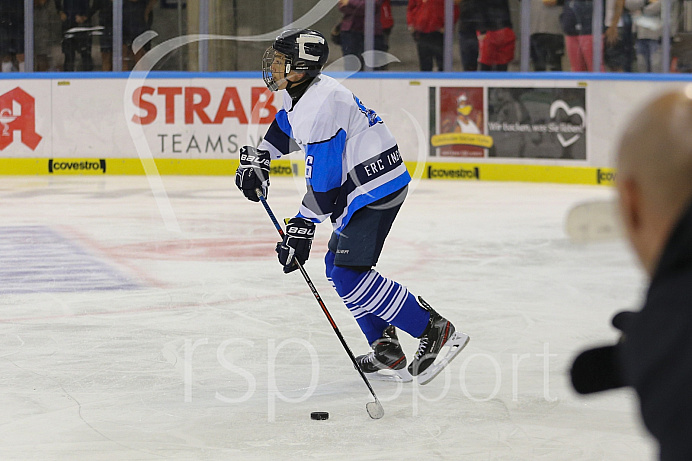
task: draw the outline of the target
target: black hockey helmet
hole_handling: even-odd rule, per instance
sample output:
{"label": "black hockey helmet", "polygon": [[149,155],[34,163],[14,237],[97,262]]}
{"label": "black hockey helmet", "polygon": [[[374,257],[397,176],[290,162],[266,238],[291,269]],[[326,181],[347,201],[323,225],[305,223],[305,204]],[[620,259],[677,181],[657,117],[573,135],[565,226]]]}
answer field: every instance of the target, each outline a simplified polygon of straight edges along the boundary
{"label": "black hockey helmet", "polygon": [[268,88],[275,92],[278,88],[278,84],[273,80],[271,67],[275,57],[275,53],[279,52],[285,56],[285,67],[284,72],[286,76],[292,70],[305,73],[307,78],[313,78],[319,74],[327,61],[329,54],[328,42],[320,32],[308,29],[290,29],[283,32],[276,38],[271,47],[266,50],[263,59],[263,78]]}

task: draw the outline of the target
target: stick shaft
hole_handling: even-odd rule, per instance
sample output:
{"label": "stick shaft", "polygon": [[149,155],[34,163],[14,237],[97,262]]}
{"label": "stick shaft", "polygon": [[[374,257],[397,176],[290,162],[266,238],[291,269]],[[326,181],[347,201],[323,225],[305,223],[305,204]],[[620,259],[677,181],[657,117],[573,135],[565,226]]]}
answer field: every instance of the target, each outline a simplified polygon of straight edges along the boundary
{"label": "stick shaft", "polygon": [[[306,282],[311,289],[312,293],[329,322],[356,369],[360,375],[372,395],[378,403],[380,403],[369,381],[357,363],[354,355],[350,349],[323,301],[309,276],[301,263],[296,261],[298,267]],[[258,189],[256,192],[260,200],[279,234],[283,238],[284,232],[279,222],[275,216],[261,191]]]}

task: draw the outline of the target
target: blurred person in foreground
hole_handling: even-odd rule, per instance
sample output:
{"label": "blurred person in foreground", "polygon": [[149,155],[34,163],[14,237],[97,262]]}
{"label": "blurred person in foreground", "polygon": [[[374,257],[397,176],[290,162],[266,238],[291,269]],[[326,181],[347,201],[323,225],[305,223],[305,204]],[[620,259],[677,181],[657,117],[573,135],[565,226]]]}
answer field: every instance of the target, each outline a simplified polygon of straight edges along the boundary
{"label": "blurred person in foreground", "polygon": [[617,344],[586,350],[577,357],[572,367],[572,383],[579,393],[589,393],[626,386],[632,386],[638,395],[643,422],[659,443],[661,460],[692,460],[692,303],[692,134],[692,84],[684,89],[664,94],[645,106],[631,121],[620,142],[617,164],[617,186],[620,210],[628,238],[650,280],[643,308],[637,312],[622,312],[613,317],[613,324],[624,333]]}

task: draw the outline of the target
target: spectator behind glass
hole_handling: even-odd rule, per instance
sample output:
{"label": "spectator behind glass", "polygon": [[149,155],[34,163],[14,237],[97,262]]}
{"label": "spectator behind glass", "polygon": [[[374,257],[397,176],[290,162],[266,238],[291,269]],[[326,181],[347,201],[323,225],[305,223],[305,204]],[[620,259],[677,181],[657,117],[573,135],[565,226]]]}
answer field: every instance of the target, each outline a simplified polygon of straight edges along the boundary
{"label": "spectator behind glass", "polygon": [[113,0],[94,0],[89,17],[91,18],[94,14],[98,13],[99,17],[99,23],[103,28],[102,34],[100,37],[100,48],[102,65],[101,70],[104,71],[112,71],[112,60],[113,22]]}
{"label": "spectator behind glass", "polygon": [[[419,58],[419,66],[421,71],[433,71],[433,61],[439,71],[443,71],[443,67],[445,16],[445,0],[409,0],[407,11],[407,24],[416,44]],[[459,13],[458,6],[454,6],[454,23],[458,19]]]}
{"label": "spectator behind glass", "polygon": [[477,34],[479,42],[479,55],[480,71],[506,71],[510,62],[514,59],[516,37],[512,25],[508,0],[470,0],[474,5],[478,20],[477,25]]}
{"label": "spectator behind glass", "polygon": [[479,48],[477,32],[477,14],[475,11],[475,3],[471,0],[461,0],[459,4],[460,15],[459,28],[460,50],[462,66],[464,71],[474,71],[478,70],[478,60]]}
{"label": "spectator behind glass", "polygon": [[380,19],[382,26],[383,30],[384,44],[383,51],[389,51],[389,39],[394,23],[391,6],[391,0],[383,0],[381,9],[380,14]]}
{"label": "spectator behind glass", "polygon": [[[576,72],[593,71],[593,37],[592,32],[593,0],[565,0],[565,2],[561,16],[560,15],[562,29],[565,35],[565,42],[567,53],[570,63],[571,72]],[[602,64],[601,71],[605,69]]]}
{"label": "spectator behind glass", "polygon": [[560,24],[560,16],[564,0],[531,0],[531,24],[530,51],[531,57],[535,71],[562,71],[562,58],[564,54],[564,38]]}
{"label": "spectator behind glass", "polygon": [[24,71],[24,0],[0,0],[0,57],[2,60],[1,68],[2,72]]}
{"label": "spectator behind glass", "polygon": [[91,35],[87,32],[74,32],[66,33],[71,29],[78,27],[89,27],[90,0],[54,0],[62,22],[62,31],[63,35],[62,46],[64,57],[64,71],[75,71],[75,64],[76,54],[79,53],[83,71],[91,71],[93,68],[93,62],[91,54]]}
{"label": "spectator behind glass", "polygon": [[134,53],[132,46],[134,40],[145,31],[150,29],[153,21],[153,16],[152,12],[157,0],[123,0],[123,70],[131,70],[147,51],[147,46],[140,48],[137,53]]}
{"label": "spectator behind glass", "polygon": [[52,53],[52,45],[57,42],[59,35],[59,16],[54,2],[50,0],[34,0],[34,53],[35,70],[40,72],[50,70],[52,66],[50,57]]}
{"label": "spectator behind glass", "polygon": [[[365,6],[366,0],[339,0],[338,7],[343,16],[341,23],[340,36],[342,51],[343,56],[352,55],[356,56],[360,61],[360,69],[363,69],[364,63],[362,55],[364,51],[364,36]],[[375,11],[374,26],[375,30],[374,45],[374,49],[380,51],[385,51],[386,48],[381,17],[382,0],[375,0]]]}
{"label": "spectator behind glass", "polygon": [[604,24],[607,28],[605,34],[604,63],[609,70],[615,72],[632,72],[632,66],[635,58],[634,47],[634,41],[632,20],[629,11],[624,8],[625,4],[625,0],[606,0],[606,14]]}
{"label": "spectator behind glass", "polygon": [[[148,47],[143,47],[136,55],[132,49],[132,44],[135,38],[150,28],[153,18],[152,10],[157,0],[123,0],[123,42],[122,55],[123,59],[122,70],[131,70],[146,52]],[[113,16],[113,0],[94,0],[90,17],[97,12],[99,13],[99,22],[104,28],[100,41],[100,46],[102,58],[102,71],[112,71],[112,52],[113,30],[112,26]]]}
{"label": "spectator behind glass", "polygon": [[637,71],[647,73],[663,71],[662,66],[661,42],[662,32],[661,9],[661,1],[657,0],[626,0],[625,5],[628,10],[632,13],[636,40],[635,44],[637,60]]}

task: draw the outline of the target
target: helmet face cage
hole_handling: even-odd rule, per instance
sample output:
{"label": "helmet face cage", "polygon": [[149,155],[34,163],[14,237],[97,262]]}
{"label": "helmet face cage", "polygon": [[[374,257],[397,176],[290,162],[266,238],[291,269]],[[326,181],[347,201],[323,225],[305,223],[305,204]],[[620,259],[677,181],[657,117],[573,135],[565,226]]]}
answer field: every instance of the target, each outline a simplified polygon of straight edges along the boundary
{"label": "helmet face cage", "polygon": [[[276,57],[277,49],[276,51],[273,46],[267,49],[264,54],[262,65],[263,79],[267,87],[272,91],[277,91],[279,88],[279,83],[274,80],[272,68]],[[285,65],[283,79],[287,76],[291,69],[291,58],[281,53],[285,59]]]}

